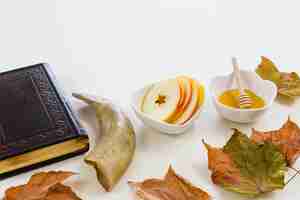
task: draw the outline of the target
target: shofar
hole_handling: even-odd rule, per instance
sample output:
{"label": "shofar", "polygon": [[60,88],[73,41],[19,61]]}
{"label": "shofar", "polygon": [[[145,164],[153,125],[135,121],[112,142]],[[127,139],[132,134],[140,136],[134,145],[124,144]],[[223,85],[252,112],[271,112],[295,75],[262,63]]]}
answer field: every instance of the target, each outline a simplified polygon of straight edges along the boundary
{"label": "shofar", "polygon": [[74,93],[73,96],[87,103],[95,109],[97,120],[99,124],[101,137],[92,151],[85,157],[84,161],[88,164],[94,167],[97,173],[97,177],[100,184],[104,187],[106,191],[111,191],[115,185],[116,185],[127,169],[131,162],[135,151],[136,143],[135,133],[132,124],[127,116],[122,112],[120,108],[109,101],[104,99],[96,99],[88,97],[84,95]]}

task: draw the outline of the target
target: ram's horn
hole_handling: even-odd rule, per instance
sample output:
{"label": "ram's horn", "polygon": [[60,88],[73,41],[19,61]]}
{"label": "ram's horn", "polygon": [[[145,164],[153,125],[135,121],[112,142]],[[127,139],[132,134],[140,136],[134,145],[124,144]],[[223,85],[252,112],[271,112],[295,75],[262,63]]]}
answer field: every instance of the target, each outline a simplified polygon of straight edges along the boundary
{"label": "ram's horn", "polygon": [[97,121],[98,121],[100,129],[100,138],[93,150],[85,157],[84,161],[95,168],[99,182],[104,187],[106,191],[111,191],[115,185],[116,185],[127,169],[131,162],[135,151],[136,143],[135,133],[132,124],[127,116],[123,113],[121,109],[108,100],[102,99],[91,98],[85,95],[77,94],[73,94],[74,97],[83,101],[93,107],[96,112]]}

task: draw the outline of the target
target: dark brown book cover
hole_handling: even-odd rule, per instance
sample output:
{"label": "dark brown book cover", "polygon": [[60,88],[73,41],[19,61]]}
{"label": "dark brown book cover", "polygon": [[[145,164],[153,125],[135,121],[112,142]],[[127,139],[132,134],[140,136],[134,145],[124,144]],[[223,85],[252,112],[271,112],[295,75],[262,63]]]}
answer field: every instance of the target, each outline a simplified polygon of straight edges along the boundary
{"label": "dark brown book cover", "polygon": [[0,74],[0,168],[0,178],[37,167],[75,155],[88,151],[88,138],[84,131],[81,127],[74,113],[62,92],[58,87],[54,76],[48,64],[38,64],[30,66],[9,71]]}

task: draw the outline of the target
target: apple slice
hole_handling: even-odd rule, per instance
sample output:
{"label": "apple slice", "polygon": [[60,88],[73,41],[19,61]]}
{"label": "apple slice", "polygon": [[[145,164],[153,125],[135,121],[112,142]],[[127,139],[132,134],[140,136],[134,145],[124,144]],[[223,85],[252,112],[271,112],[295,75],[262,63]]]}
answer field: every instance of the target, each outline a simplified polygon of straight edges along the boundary
{"label": "apple slice", "polygon": [[184,122],[182,124],[186,123],[189,120],[195,115],[199,108],[203,105],[205,98],[205,91],[204,86],[198,83],[197,82],[198,90],[198,101],[197,106],[190,117]]}
{"label": "apple slice", "polygon": [[183,80],[179,79],[175,79],[179,82],[178,83],[180,90],[180,100],[177,106],[177,109],[175,114],[176,114],[179,108],[184,104],[186,96],[185,87],[184,82],[183,84]]}
{"label": "apple slice", "polygon": [[189,78],[189,81],[192,86],[192,93],[191,98],[188,105],[187,106],[184,110],[184,111],[178,119],[173,122],[175,124],[183,124],[189,120],[197,110],[199,103],[200,96],[199,93],[200,93],[199,86],[196,80],[192,79]]}
{"label": "apple slice", "polygon": [[171,116],[166,120],[165,121],[165,122],[170,123],[172,123],[173,119],[175,119],[176,115],[177,117],[178,112],[180,112],[180,108],[181,108],[185,101],[186,95],[185,88],[185,84],[184,86],[183,80],[179,79],[176,78],[176,79],[178,82],[178,83],[180,90],[180,99],[178,104],[176,110],[172,116]]}
{"label": "apple slice", "polygon": [[192,83],[189,79],[188,77],[184,76],[180,76],[176,78],[181,86],[184,90],[184,97],[183,101],[178,107],[176,113],[172,119],[171,119],[170,123],[173,123],[182,115],[189,104],[191,100],[192,94]]}
{"label": "apple slice", "polygon": [[180,87],[178,81],[175,79],[170,79],[168,80],[162,81],[156,84],[146,93],[142,103],[141,110],[143,112],[148,115],[152,118],[163,121],[169,121],[176,112],[178,106],[181,100]]}
{"label": "apple slice", "polygon": [[194,111],[190,117],[191,118],[189,118],[184,122],[182,124],[186,123],[189,120],[195,115],[199,108],[203,105],[205,98],[205,91],[204,86],[198,83],[197,82],[198,90],[198,101],[196,109]]}

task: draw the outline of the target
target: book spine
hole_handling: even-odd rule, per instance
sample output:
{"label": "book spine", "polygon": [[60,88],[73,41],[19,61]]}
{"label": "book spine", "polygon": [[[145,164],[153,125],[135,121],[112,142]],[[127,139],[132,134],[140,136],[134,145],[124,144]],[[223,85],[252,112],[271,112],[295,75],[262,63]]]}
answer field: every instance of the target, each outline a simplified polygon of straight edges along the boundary
{"label": "book spine", "polygon": [[50,81],[53,85],[56,90],[56,92],[62,101],[63,105],[64,104],[67,111],[71,119],[71,120],[78,131],[80,135],[86,135],[86,131],[80,124],[78,115],[76,114],[72,108],[70,101],[66,98],[66,94],[59,85],[57,80],[49,64],[47,63],[41,63],[43,66],[48,76]]}

